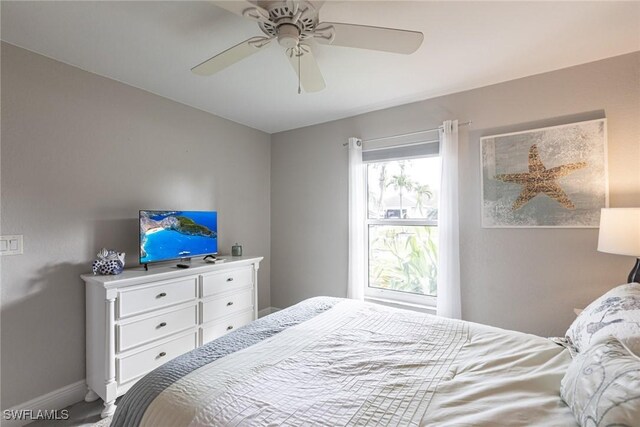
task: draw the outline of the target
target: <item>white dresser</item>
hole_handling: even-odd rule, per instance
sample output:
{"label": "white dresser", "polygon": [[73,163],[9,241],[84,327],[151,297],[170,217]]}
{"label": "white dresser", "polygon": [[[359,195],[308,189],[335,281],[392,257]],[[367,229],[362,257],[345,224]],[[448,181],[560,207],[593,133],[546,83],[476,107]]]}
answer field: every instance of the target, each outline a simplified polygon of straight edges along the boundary
{"label": "white dresser", "polygon": [[90,401],[102,398],[104,402],[103,418],[114,413],[116,397],[123,394],[145,374],[166,362],[250,322],[257,318],[257,274],[261,257],[232,257],[221,263],[211,264],[193,260],[190,269],[178,269],[175,265],[150,267],[149,272],[141,268],[127,269],[117,276],[104,276],[82,275],[86,288],[86,375],[89,391],[85,400]]}

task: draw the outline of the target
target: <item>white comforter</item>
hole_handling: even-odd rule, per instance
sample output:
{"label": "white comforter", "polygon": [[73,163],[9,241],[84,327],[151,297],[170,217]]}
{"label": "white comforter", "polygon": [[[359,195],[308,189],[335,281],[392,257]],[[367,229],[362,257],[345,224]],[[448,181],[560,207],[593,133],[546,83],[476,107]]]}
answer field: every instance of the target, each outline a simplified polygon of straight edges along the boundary
{"label": "white comforter", "polygon": [[211,363],[182,378],[158,395],[145,412],[141,426],[247,426],[251,425],[296,426],[317,425],[332,426],[353,425],[514,426],[575,426],[571,412],[559,399],[559,385],[569,360],[568,352],[550,341],[537,337],[474,324],[352,301],[343,301],[328,311],[257,344]]}

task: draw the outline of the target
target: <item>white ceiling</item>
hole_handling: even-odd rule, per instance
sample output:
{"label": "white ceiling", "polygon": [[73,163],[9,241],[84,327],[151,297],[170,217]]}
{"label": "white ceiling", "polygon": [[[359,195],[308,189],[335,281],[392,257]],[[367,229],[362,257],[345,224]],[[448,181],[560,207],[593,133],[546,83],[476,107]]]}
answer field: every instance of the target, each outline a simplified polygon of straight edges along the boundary
{"label": "white ceiling", "polygon": [[326,2],[320,12],[320,20],[392,27],[423,31],[425,42],[415,54],[408,56],[330,46],[316,46],[315,53],[328,87],[319,93],[297,95],[297,78],[277,43],[209,78],[192,75],[190,68],[217,53],[252,36],[262,34],[255,23],[236,16],[207,2],[175,1],[155,2],[139,1],[2,1],[1,24],[2,40],[64,62],[270,133],[342,118],[374,110],[523,77],[640,50],[640,2],[479,2],[372,1]]}

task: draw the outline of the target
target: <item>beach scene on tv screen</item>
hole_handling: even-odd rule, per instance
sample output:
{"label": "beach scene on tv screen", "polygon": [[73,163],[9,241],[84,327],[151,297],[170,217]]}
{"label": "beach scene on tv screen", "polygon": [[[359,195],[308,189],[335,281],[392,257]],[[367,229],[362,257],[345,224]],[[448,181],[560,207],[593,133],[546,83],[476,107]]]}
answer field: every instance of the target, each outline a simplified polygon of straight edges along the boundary
{"label": "beach scene on tv screen", "polygon": [[211,254],[217,253],[217,213],[201,211],[140,211],[140,263],[146,263]]}

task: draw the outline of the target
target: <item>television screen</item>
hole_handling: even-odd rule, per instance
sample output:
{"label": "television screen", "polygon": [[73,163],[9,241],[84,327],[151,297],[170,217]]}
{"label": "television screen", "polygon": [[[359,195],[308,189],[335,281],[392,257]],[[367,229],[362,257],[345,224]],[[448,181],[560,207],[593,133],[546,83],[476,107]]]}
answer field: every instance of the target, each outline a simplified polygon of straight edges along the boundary
{"label": "television screen", "polygon": [[144,264],[182,258],[188,258],[217,253],[217,212],[213,211],[158,211],[142,210],[139,214],[140,238],[140,264]]}

